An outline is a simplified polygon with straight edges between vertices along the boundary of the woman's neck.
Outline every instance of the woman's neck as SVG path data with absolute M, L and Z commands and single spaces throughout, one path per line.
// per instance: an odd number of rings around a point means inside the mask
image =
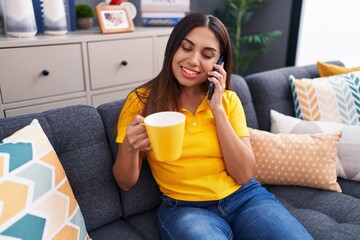
M 191 88 L 187 87 L 182 89 L 182 92 L 180 97 L 181 99 L 181 103 L 182 107 L 186 109 L 192 113 L 194 116 L 196 112 L 196 111 L 203 100 L 206 94 L 206 92 L 203 88 L 198 86 L 198 87 Z

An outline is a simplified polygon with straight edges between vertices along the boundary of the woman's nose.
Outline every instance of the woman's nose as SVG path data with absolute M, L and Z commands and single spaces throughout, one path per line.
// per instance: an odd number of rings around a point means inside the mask
M 194 66 L 198 66 L 200 62 L 200 54 L 196 53 L 193 53 L 189 58 L 188 60 L 191 65 Z

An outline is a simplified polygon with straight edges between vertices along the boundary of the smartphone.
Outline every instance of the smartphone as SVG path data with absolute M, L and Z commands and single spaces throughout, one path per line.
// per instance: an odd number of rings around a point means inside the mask
M 211 100 L 213 94 L 215 89 L 215 86 L 213 82 L 210 82 L 208 96 L 208 100 Z M 224 57 L 222 56 L 220 56 L 216 64 L 219 65 L 221 65 L 223 61 Z M 218 72 L 215 68 L 214 71 Z

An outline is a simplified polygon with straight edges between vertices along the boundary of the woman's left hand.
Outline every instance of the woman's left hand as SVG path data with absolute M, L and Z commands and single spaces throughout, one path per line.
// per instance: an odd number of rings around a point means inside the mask
M 227 74 L 222 65 L 214 64 L 214 69 L 218 70 L 216 71 L 214 70 L 210 72 L 208 72 L 209 77 L 208 78 L 209 81 L 214 83 L 215 89 L 213 94 L 211 100 L 208 100 L 209 105 L 213 113 L 213 114 L 217 111 L 221 109 L 222 109 L 222 99 L 226 84 L 226 76 Z

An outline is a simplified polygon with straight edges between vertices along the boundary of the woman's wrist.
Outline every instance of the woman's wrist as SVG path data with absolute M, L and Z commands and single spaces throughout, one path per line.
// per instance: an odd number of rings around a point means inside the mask
M 212 111 L 213 115 L 216 120 L 216 117 L 223 115 L 226 115 L 224 110 L 222 106 L 219 107 L 214 109 L 212 109 Z
M 133 153 L 137 150 L 133 148 L 128 139 L 126 135 L 123 142 L 124 147 L 128 150 L 129 153 Z

